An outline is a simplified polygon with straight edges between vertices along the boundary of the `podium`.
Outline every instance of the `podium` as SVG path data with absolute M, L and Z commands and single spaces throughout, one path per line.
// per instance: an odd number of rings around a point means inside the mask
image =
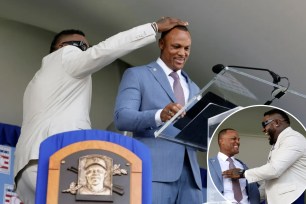
M 207 151 L 207 147 L 209 143 L 209 139 L 220 122 L 228 116 L 243 107 L 254 105 L 263 105 L 268 102 L 275 106 L 286 110 L 293 114 L 306 126 L 306 115 L 300 110 L 304 110 L 306 99 L 306 95 L 297 92 L 288 88 L 288 84 L 275 84 L 264 79 L 246 72 L 237 71 L 237 69 L 226 67 L 220 72 L 214 78 L 201 89 L 199 93 L 190 100 L 187 103 L 179 112 L 154 133 L 156 137 L 194 147 L 202 151 Z M 185 111 L 186 115 L 181 119 L 181 114 Z M 173 137 L 173 132 L 177 133 Z
M 148 204 L 152 202 L 152 190 L 151 183 L 152 177 L 150 152 L 146 146 L 135 139 L 111 132 L 98 130 L 78 130 L 57 134 L 48 138 L 41 144 L 39 157 L 36 196 L 36 203 L 78 203 L 83 204 L 95 202 L 104 203 L 141 203 Z M 93 164 L 98 164 L 106 169 L 105 174 L 105 186 L 114 192 L 104 191 L 105 193 L 98 194 L 94 193 L 79 193 L 73 194 L 73 184 L 81 184 L 82 175 L 81 171 Z M 110 175 L 109 172 L 113 172 L 116 168 L 120 173 L 129 175 L 130 176 L 123 175 L 115 176 L 114 174 Z M 112 162 L 108 159 L 112 157 Z M 83 160 L 85 156 L 86 160 Z M 101 158 L 105 161 L 100 160 Z

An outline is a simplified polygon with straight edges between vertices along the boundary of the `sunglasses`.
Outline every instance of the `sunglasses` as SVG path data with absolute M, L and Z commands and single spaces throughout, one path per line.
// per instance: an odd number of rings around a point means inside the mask
M 268 120 L 267 120 L 263 122 L 262 123 L 262 127 L 264 128 L 269 124 L 274 121 L 274 119 L 270 119 Z
M 62 42 L 61 44 L 65 44 L 72 45 L 77 47 L 83 51 L 86 51 L 89 47 L 85 42 L 81 41 L 64 41 L 66 42 Z

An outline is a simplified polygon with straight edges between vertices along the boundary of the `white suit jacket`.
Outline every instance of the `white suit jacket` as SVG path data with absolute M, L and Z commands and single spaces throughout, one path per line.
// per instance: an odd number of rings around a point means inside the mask
M 263 180 L 265 181 L 265 191 L 267 198 L 269 204 L 289 204 L 296 200 L 306 189 L 306 140 L 304 136 L 299 133 L 295 131 L 290 127 L 289 127 L 282 131 L 278 138 L 276 143 L 270 152 L 267 164 L 257 168 L 246 170 L 245 175 L 246 179 L 250 182 L 255 182 Z
M 14 177 L 27 165 L 29 161 L 38 159 L 40 143 L 48 137 L 57 133 L 74 130 L 83 129 L 90 129 L 91 125 L 89 115 L 91 103 L 92 85 L 91 74 L 99 70 L 112 62 L 116 59 L 138 48 L 146 45 L 155 41 L 156 34 L 151 25 L 152 24 L 145 24 L 120 33 L 84 51 L 74 46 L 66 46 L 48 55 L 43 58 L 41 67 L 30 82 L 25 90 L 23 102 L 23 120 L 21 134 L 16 147 L 14 171 Z

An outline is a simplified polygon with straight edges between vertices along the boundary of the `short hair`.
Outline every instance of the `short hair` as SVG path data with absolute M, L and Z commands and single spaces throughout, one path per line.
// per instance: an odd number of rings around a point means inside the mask
M 182 25 L 179 25 L 175 26 L 172 28 L 168 30 L 161 33 L 161 35 L 160 39 L 164 39 L 167 34 L 171 31 L 176 28 L 180 30 L 186 31 L 190 33 L 187 27 Z
M 50 53 L 54 52 L 56 50 L 55 45 L 57 44 L 61 37 L 65 36 L 66 35 L 71 35 L 76 34 L 81 35 L 85 37 L 85 33 L 83 31 L 74 29 L 66 29 L 68 30 L 64 30 L 56 34 L 53 39 L 50 47 Z
M 228 130 L 237 131 L 234 129 L 230 128 L 227 128 L 220 130 L 218 134 L 218 141 L 219 141 L 220 138 L 224 135 L 225 135 Z M 218 143 L 219 143 L 220 142 L 218 142 Z
M 272 109 L 264 113 L 264 116 L 269 115 L 277 114 L 281 115 L 285 122 L 287 122 L 290 126 L 290 120 L 287 114 L 283 111 L 279 109 L 273 108 L 275 109 Z

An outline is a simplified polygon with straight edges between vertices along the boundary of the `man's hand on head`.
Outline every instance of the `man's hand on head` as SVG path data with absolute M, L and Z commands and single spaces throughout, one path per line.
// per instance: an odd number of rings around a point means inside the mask
M 164 32 L 171 29 L 172 28 L 179 25 L 183 26 L 187 26 L 190 24 L 186 21 L 183 21 L 179 19 L 170 17 L 163 17 L 156 22 L 157 26 L 158 32 Z

